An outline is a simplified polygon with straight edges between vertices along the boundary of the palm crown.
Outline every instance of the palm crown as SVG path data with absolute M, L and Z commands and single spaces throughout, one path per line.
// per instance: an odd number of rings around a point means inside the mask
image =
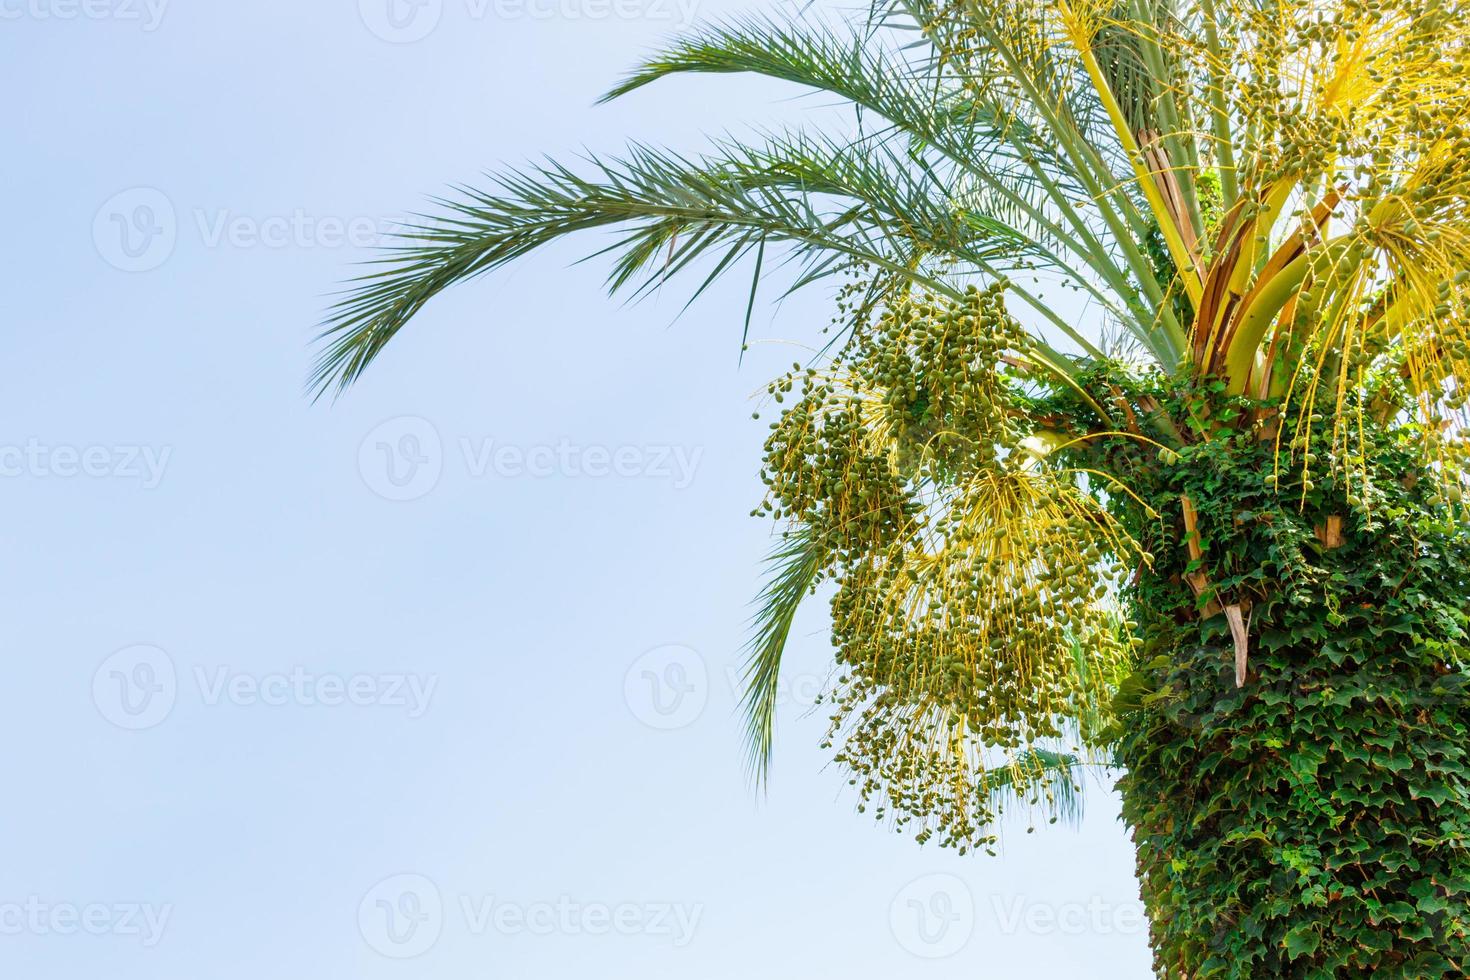
M 346 388 L 432 296 L 575 231 L 612 230 L 610 287 L 644 292 L 689 267 L 703 276 L 693 294 L 740 264 L 752 276 L 745 328 L 768 262 L 795 269 L 791 289 L 826 281 L 838 292 L 837 328 L 822 357 L 771 383 L 770 399 L 782 404 L 767 444 L 765 511 L 788 523 L 755 619 L 747 692 L 754 761 L 762 771 L 769 752 L 776 675 L 796 604 L 830 580 L 839 675 L 832 689 L 833 741 L 865 800 L 960 847 L 991 843 L 985 828 L 1008 793 L 1070 812 L 1074 769 L 1106 734 L 1109 698 L 1136 659 L 1137 645 L 1114 597 L 1152 558 L 1118 503 L 1153 514 L 1115 458 L 1076 452 L 1087 441 L 1126 441 L 1163 466 L 1194 445 L 1253 430 L 1301 465 L 1303 494 L 1316 468 L 1366 471 L 1364 420 L 1409 425 L 1449 492 L 1457 492 L 1470 240 L 1469 11 L 1441 0 L 1119 0 L 898 0 L 859 23 L 753 19 L 694 33 L 635 70 L 607 99 L 675 74 L 752 72 L 832 94 L 855 109 L 855 132 L 784 132 L 717 144 L 697 158 L 635 144 L 620 155 L 504 173 L 491 191 L 462 190 L 361 277 L 331 313 L 312 386 L 318 394 Z M 1241 405 L 1200 418 L 1176 394 L 1203 389 Z M 1189 574 L 1202 606 L 1222 605 L 1196 569 Z

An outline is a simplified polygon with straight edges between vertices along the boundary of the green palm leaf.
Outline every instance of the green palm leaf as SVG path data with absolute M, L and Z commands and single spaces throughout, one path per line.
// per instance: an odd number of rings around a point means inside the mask
M 618 229 L 622 236 L 594 254 L 617 253 L 608 285 L 616 291 L 643 275 L 644 290 L 708 255 L 721 255 L 695 296 L 744 254 L 768 242 L 786 243 L 795 259 L 828 275 L 842 267 L 822 260 L 859 263 L 942 294 L 959 295 L 959 288 L 941 276 L 936 259 L 959 259 L 997 276 L 1014 262 L 1046 255 L 1028 236 L 1002 222 L 953 207 L 934 173 L 909 168 L 882 142 L 844 143 L 830 138 L 797 134 L 752 147 L 730 141 L 699 161 L 637 145 L 621 158 L 589 158 L 590 177 L 555 162 L 498 177 L 498 194 L 462 189 L 459 199 L 442 201 L 439 215 L 422 218 L 332 310 L 321 338 L 325 344 L 309 386 L 317 395 L 344 388 L 357 378 L 404 324 L 441 290 L 481 275 L 553 241 L 587 230 Z M 1053 320 L 1066 331 L 1073 329 L 1053 313 Z
M 741 703 L 747 722 L 747 747 L 750 770 L 758 784 L 764 784 L 769 774 L 781 662 L 797 609 L 814 587 L 826 559 L 827 550 L 814 529 L 807 525 L 798 525 L 785 534 L 768 558 L 769 571 L 765 585 L 756 600 L 757 610 L 753 618 L 744 674 L 745 691 Z

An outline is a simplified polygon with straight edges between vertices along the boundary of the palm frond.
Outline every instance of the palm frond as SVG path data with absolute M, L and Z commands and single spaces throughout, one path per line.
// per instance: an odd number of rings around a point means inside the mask
M 440 201 L 442 211 L 405 231 L 403 239 L 333 307 L 321 339 L 326 343 L 310 385 L 317 395 L 351 384 L 405 323 L 442 289 L 483 274 L 558 239 L 593 229 L 621 229 L 620 238 L 593 254 L 617 253 L 608 283 L 614 292 L 643 277 L 635 288 L 643 292 L 709 254 L 720 257 L 695 296 L 746 253 L 780 242 L 811 269 L 833 255 L 951 296 L 960 292 L 939 269 L 956 263 L 997 279 L 1018 262 L 1050 262 L 1050 253 L 1025 232 L 953 203 L 938 171 L 913 167 L 882 140 L 845 141 L 816 134 L 775 135 L 755 147 L 729 140 L 698 161 L 636 144 L 623 158 L 588 158 L 589 177 L 556 162 L 498 177 L 498 194 L 465 189 L 457 200 Z M 1072 325 L 1036 300 L 1037 307 L 1063 332 L 1078 337 Z
M 746 687 L 740 704 L 746 716 L 748 761 L 751 774 L 758 785 L 764 785 L 769 775 L 781 663 L 797 609 L 815 585 L 826 558 L 827 549 L 816 530 L 809 525 L 799 524 L 787 532 L 768 557 L 769 570 L 765 584 L 757 598 L 743 679 Z
M 690 73 L 748 73 L 766 76 L 835 95 L 851 105 L 878 115 L 913 139 L 924 141 L 966 168 L 1007 177 L 1006 190 L 1036 189 L 1026 167 L 1018 166 L 1023 155 L 1031 156 L 1050 169 L 1058 183 L 1059 203 L 1066 203 L 1082 191 L 1049 141 L 997 104 L 976 99 L 958 78 L 947 72 L 934 73 L 926 62 L 876 44 L 871 32 L 838 28 L 819 20 L 784 21 L 747 17 L 728 24 L 710 26 L 680 40 L 664 52 L 642 64 L 601 99 L 608 102 L 671 75 Z
M 834 27 L 819 20 L 782 21 L 749 18 L 697 31 L 641 65 L 603 98 L 614 99 L 673 74 L 751 72 L 832 94 L 887 121 L 909 146 L 909 165 L 934 169 L 930 154 L 943 162 L 946 186 L 954 186 L 973 211 L 1004 222 L 1030 237 L 1045 253 L 1044 265 L 1100 303 L 1167 367 L 1177 360 L 1179 351 L 1161 335 L 1158 319 L 1103 241 L 1106 231 L 1080 215 L 1076 203 L 1093 195 L 1046 129 L 1042 115 L 1021 105 L 1002 88 L 980 83 L 973 65 L 961 66 L 954 53 L 932 43 L 944 30 L 927 31 L 905 51 L 880 46 L 873 31 Z M 1093 355 L 1100 353 L 1088 342 L 1081 347 Z
M 352 281 L 350 291 L 331 309 L 320 340 L 325 344 L 308 387 L 318 396 L 354 382 L 398 331 L 437 294 L 455 284 L 475 278 L 554 241 L 585 231 L 624 227 L 624 233 L 609 249 L 621 253 L 608 283 L 617 290 L 642 270 L 660 276 L 723 248 L 720 271 L 763 241 L 784 242 L 807 260 L 833 253 L 949 294 L 956 291 L 923 268 L 933 244 L 894 225 L 881 206 L 922 208 L 913 227 L 960 236 L 959 223 L 939 213 L 940 204 L 913 195 L 914 188 L 844 185 L 846 179 L 877 180 L 879 171 L 849 158 L 827 175 L 836 191 L 864 192 L 871 200 L 837 200 L 824 207 L 803 189 L 803 178 L 818 176 L 795 160 L 792 171 L 763 164 L 761 155 L 732 150 L 725 157 L 696 161 L 636 144 L 623 158 L 589 158 L 590 177 L 555 161 L 496 177 L 498 194 L 462 188 L 457 199 L 440 201 L 440 212 L 407 229 L 385 256 L 370 263 L 377 269 Z
M 1084 810 L 1084 795 L 1079 776 L 1085 764 L 1077 755 L 1034 747 L 1018 754 L 1009 765 L 988 771 L 985 778 L 985 788 L 989 795 L 990 807 L 996 812 L 1011 812 L 1026 805 L 1040 806 L 1045 815 L 1073 828 L 1080 824 Z

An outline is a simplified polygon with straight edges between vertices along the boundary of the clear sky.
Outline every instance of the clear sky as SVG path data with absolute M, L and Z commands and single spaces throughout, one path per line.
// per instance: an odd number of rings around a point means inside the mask
M 729 77 L 666 83 L 601 109 L 591 102 L 626 67 L 689 19 L 727 16 L 736 6 L 701 0 L 0 0 L 4 230 L 0 235 L 0 491 L 5 799 L 0 812 L 0 976 L 20 978 L 638 978 L 1139 978 L 1149 971 L 1129 842 L 1105 782 L 1092 787 L 1081 829 L 1011 827 L 998 860 L 918 847 L 865 818 L 818 746 L 824 718 L 808 709 L 829 663 L 822 603 L 809 606 L 792 642 L 771 793 L 759 800 L 746 783 L 733 675 L 770 528 L 751 518 L 764 423 L 750 420 L 750 395 L 828 320 L 822 293 L 757 306 L 754 351 L 736 366 L 747 282 L 736 278 L 676 319 L 684 292 L 628 308 L 602 294 L 602 268 L 572 264 L 595 239 L 542 254 L 436 301 L 346 399 L 312 407 L 302 395 L 311 335 L 330 291 L 396 216 L 500 163 L 641 139 L 696 151 L 705 135 L 821 113 L 821 102 L 775 84 Z

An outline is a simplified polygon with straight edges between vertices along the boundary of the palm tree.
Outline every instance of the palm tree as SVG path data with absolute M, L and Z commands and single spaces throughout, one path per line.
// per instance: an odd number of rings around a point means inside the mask
M 855 110 L 843 132 L 785 131 L 717 143 L 696 159 L 636 144 L 621 155 L 504 173 L 490 191 L 462 190 L 351 286 L 329 317 L 313 390 L 340 393 L 436 293 L 577 231 L 612 230 L 610 287 L 640 294 L 693 267 L 705 275 L 693 293 L 740 267 L 751 274 L 750 303 L 778 263 L 794 288 L 828 284 L 838 312 L 819 355 L 771 383 L 762 504 L 782 530 L 753 626 L 746 702 L 755 772 L 765 774 L 781 656 L 796 606 L 818 590 L 830 597 L 836 664 L 829 742 L 865 808 L 924 842 L 989 850 L 1006 807 L 1054 820 L 1074 812 L 1082 766 L 1116 764 L 1160 977 L 1463 976 L 1470 963 L 1470 707 L 1464 414 L 1470 357 L 1470 8 L 1441 0 L 896 0 L 861 20 L 751 19 L 696 31 L 633 71 L 607 99 L 680 73 L 757 73 L 837 97 Z

